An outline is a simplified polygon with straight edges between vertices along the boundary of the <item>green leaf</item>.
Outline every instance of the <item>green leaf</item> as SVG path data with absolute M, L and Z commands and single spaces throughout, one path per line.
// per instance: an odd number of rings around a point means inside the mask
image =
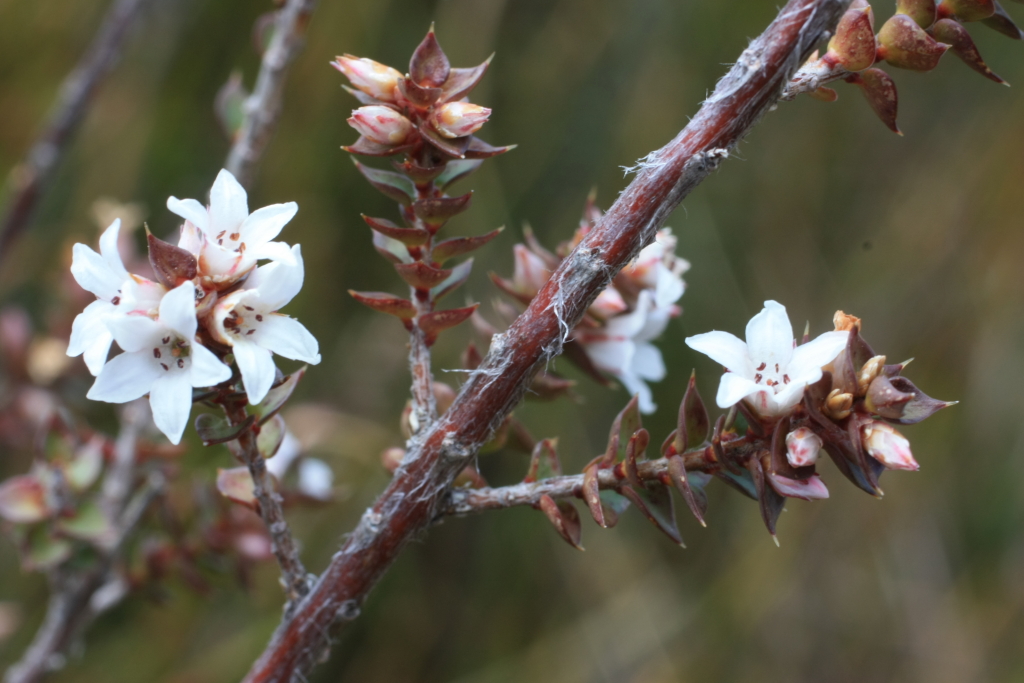
M 618 519 L 621 515 L 630 505 L 630 500 L 624 496 L 612 490 L 600 490 L 599 495 L 605 521 L 608 528 L 614 527 L 617 523 Z
M 88 501 L 79 507 L 74 516 L 60 519 L 56 527 L 59 533 L 63 535 L 105 546 L 113 542 L 115 531 L 111 522 L 95 501 Z
M 255 421 L 255 417 L 251 416 L 239 425 L 232 425 L 223 417 L 207 413 L 203 413 L 197 416 L 195 423 L 196 430 L 205 446 L 209 446 L 235 440 L 246 430 L 250 428 Z
M 394 264 L 411 264 L 413 260 L 405 244 L 397 240 L 375 231 L 372 235 L 372 242 L 374 247 L 385 259 Z
M 434 301 L 437 301 L 463 284 L 468 278 L 471 272 L 473 264 L 473 259 L 471 258 L 451 268 L 449 275 L 442 282 L 431 289 L 431 295 Z
M 627 486 L 622 488 L 622 494 L 633 502 L 652 523 L 678 545 L 684 545 L 676 524 L 673 501 L 670 491 L 667 486 L 659 482 L 648 482 L 637 488 Z
M 431 251 L 431 259 L 437 263 L 443 263 L 445 260 L 471 252 L 483 246 L 495 238 L 503 231 L 505 227 L 500 227 L 486 234 L 473 237 L 458 237 L 445 240 L 435 245 Z
M 755 483 L 749 471 L 744 469 L 737 472 L 733 472 L 723 469 L 715 472 L 715 475 L 731 486 L 752 499 L 757 500 L 758 498 Z
M 357 169 L 370 183 L 373 187 L 387 196 L 403 205 L 408 205 L 416 201 L 416 191 L 415 186 L 409 178 L 394 172 L 369 167 L 354 160 Z
M 257 446 L 260 453 L 265 459 L 269 459 L 275 455 L 280 447 L 284 439 L 286 431 L 286 426 L 283 418 L 279 415 L 274 415 L 272 419 L 266 422 L 260 427 L 260 431 L 257 437 Z
M 568 543 L 579 550 L 584 550 L 580 544 L 581 536 L 581 527 L 579 513 L 571 501 L 563 500 L 557 502 L 546 494 L 541 497 L 538 507 L 548 519 L 562 538 Z
M 53 568 L 61 564 L 71 556 L 73 548 L 72 543 L 65 539 L 55 538 L 50 535 L 49 530 L 42 526 L 34 528 L 28 537 L 27 551 L 23 558 L 23 563 L 26 569 L 30 570 L 45 571 Z
M 443 190 L 452 184 L 476 171 L 482 164 L 482 160 L 468 160 L 453 160 L 448 162 L 445 169 L 435 180 L 435 186 L 439 189 Z
M 95 483 L 102 471 L 103 463 L 102 441 L 98 438 L 94 438 L 78 449 L 74 456 L 64 469 L 64 475 L 71 488 L 77 492 L 81 492 L 87 489 Z
M 527 474 L 522 482 L 529 483 L 562 475 L 562 469 L 557 452 L 557 439 L 545 439 L 535 444 Z
M 308 367 L 304 366 L 290 375 L 280 384 L 270 390 L 264 400 L 257 405 L 251 407 L 251 411 L 261 426 L 277 413 L 289 398 L 304 375 Z

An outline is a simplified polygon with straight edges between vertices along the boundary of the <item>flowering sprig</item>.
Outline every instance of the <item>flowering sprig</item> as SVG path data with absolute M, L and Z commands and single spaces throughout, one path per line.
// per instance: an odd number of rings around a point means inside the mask
M 1016 40 L 1024 39 L 1024 34 L 998 0 L 897 0 L 895 14 L 886 21 L 876 35 L 874 29 L 874 12 L 866 0 L 854 0 L 840 21 L 823 55 L 814 54 L 793 78 L 782 99 L 790 99 L 803 92 L 829 103 L 837 99 L 837 92 L 824 84 L 841 79 L 859 87 L 873 111 L 893 132 L 902 135 L 897 125 L 898 99 L 896 85 L 891 76 L 875 65 L 882 62 L 896 68 L 924 72 L 934 70 L 943 56 L 949 49 L 970 68 L 998 84 L 1009 85 L 985 64 L 964 23 L 980 22 L 998 32 Z
M 411 290 L 407 299 L 380 292 L 350 292 L 354 298 L 373 309 L 398 317 L 411 334 L 410 361 L 413 377 L 412 394 L 417 428 L 427 427 L 436 416 L 429 350 L 439 333 L 470 318 L 478 305 L 437 311 L 437 301 L 466 282 L 472 267 L 472 258 L 448 269 L 444 262 L 476 250 L 500 234 L 501 228 L 479 236 L 450 238 L 439 242 L 435 237 L 448 220 L 468 208 L 472 194 L 452 197 L 445 194 L 449 185 L 478 169 L 483 159 L 502 154 L 512 147 L 493 147 L 473 135 L 487 122 L 492 110 L 466 101 L 466 97 L 487 71 L 490 59 L 473 68 L 452 68 L 431 29 L 412 55 L 408 74 L 366 58 L 342 55 L 331 64 L 347 77 L 353 88 L 345 88 L 363 104 L 347 121 L 361 136 L 354 144 L 342 148 L 353 154 L 374 157 L 403 156 L 392 164 L 397 172 L 383 170 L 356 163 L 357 170 L 377 189 L 399 203 L 404 228 L 384 218 L 363 217 L 372 230 L 375 249 L 389 261 Z

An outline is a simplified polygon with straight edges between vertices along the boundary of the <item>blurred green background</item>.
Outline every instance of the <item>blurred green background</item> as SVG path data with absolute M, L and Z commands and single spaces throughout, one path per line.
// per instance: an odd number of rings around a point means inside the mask
M 865 338 L 893 361 L 915 357 L 908 375 L 930 395 L 962 403 L 907 431 L 922 471 L 885 475 L 881 502 L 854 490 L 828 462 L 821 468 L 833 498 L 823 503 L 790 502 L 779 524 L 780 549 L 764 531 L 755 504 L 714 482 L 707 530 L 679 510 L 686 551 L 672 545 L 634 510 L 607 532 L 585 520 L 582 554 L 563 543 L 540 514 L 525 508 L 447 521 L 405 551 L 312 681 L 568 682 L 757 681 L 1024 681 L 1024 276 L 1024 47 L 975 23 L 969 27 L 989 65 L 1016 87 L 999 88 L 948 55 L 930 75 L 891 70 L 901 92 L 900 139 L 876 120 L 855 88 L 841 84 L 834 105 L 803 98 L 780 106 L 668 221 L 680 238 L 679 253 L 692 262 L 682 314 L 659 341 L 670 373 L 654 390 L 661 410 L 645 422 L 657 443 L 673 428 L 675 410 L 692 367 L 709 402 L 719 381 L 715 365 L 682 345 L 684 336 L 715 328 L 738 332 L 767 297 L 785 303 L 796 326 L 826 331 L 837 307 L 863 317 Z M 321 0 L 288 86 L 284 114 L 250 195 L 250 207 L 295 199 L 301 210 L 281 238 L 304 245 L 308 284 L 289 310 L 319 338 L 324 361 L 307 375 L 296 401 L 318 404 L 330 432 L 317 454 L 330 462 L 345 495 L 335 505 L 291 512 L 310 569 L 318 571 L 388 479 L 377 458 L 383 447 L 402 444 L 396 417 L 406 398 L 405 336 L 399 324 L 354 304 L 346 289 L 402 291 L 397 277 L 374 252 L 359 213 L 396 218 L 396 209 L 361 180 L 341 146 L 356 139 L 344 120 L 354 105 L 328 61 L 345 52 L 403 66 L 432 20 L 454 65 L 469 66 L 498 53 L 474 100 L 495 110 L 480 136 L 494 144 L 520 144 L 459 187 L 476 191 L 473 208 L 450 225 L 449 234 L 476 234 L 506 224 L 506 233 L 479 252 L 467 295 L 487 304 L 497 297 L 486 272 L 512 273 L 511 247 L 528 221 L 548 246 L 570 237 L 590 187 L 606 208 L 628 181 L 621 169 L 674 136 L 728 65 L 774 16 L 775 4 L 756 0 Z M 95 242 L 94 202 L 101 197 L 143 204 L 154 233 L 169 233 L 177 221 L 163 206 L 167 196 L 204 197 L 229 148 L 213 117 L 213 97 L 233 69 L 241 69 L 250 87 L 259 63 L 249 36 L 255 19 L 272 7 L 263 0 L 157 0 L 102 90 L 27 233 L 0 271 L 0 304 L 23 305 L 40 327 L 67 312 L 63 270 L 72 241 Z M 103 617 L 57 681 L 236 681 L 261 650 L 281 614 L 275 567 L 266 564 L 246 591 L 226 576 L 207 597 L 173 582 L 163 603 L 136 596 Z M 7 170 L 26 152 L 61 80 L 84 50 L 108 3 L 104 0 L 0 0 L 0 169 Z M 516 413 L 537 437 L 558 436 L 564 465 L 574 472 L 602 448 L 608 424 L 628 396 L 580 378 L 581 402 L 528 403 Z M 0 669 L 18 657 L 43 614 L 46 581 L 21 571 L 11 542 L 0 538 L 0 600 L 20 606 L 21 627 L 0 644 Z M 452 383 L 470 329 L 444 335 L 435 353 L 437 376 Z M 493 485 L 519 480 L 527 457 L 503 452 L 483 459 L 482 469 Z M 225 448 L 194 445 L 186 458 L 207 479 L 232 462 Z M 29 454 L 2 453 L 0 479 L 26 470 Z M 74 409 L 112 430 L 109 406 L 85 404 L 80 398 Z M 891 8 L 876 7 L 879 27 Z M 556 369 L 580 377 L 564 360 Z M 1024 23 L 1024 6 L 1009 8 Z

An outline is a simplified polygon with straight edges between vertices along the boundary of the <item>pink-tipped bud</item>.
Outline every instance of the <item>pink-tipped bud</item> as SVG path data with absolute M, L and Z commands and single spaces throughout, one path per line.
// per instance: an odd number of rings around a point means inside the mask
M 794 467 L 803 467 L 812 465 L 817 461 L 823 442 L 815 433 L 806 427 L 801 427 L 786 435 L 787 461 Z
M 336 57 L 332 65 L 347 77 L 355 88 L 379 100 L 386 102 L 395 102 L 395 92 L 398 81 L 402 76 L 401 72 L 391 67 L 366 58 L 358 58 L 348 55 Z
M 450 102 L 435 110 L 431 118 L 434 127 L 443 137 L 454 138 L 470 135 L 480 129 L 490 116 L 491 109 L 470 103 L 458 102 Z
M 905 437 L 887 423 L 876 421 L 872 421 L 862 427 L 863 444 L 869 455 L 877 460 L 889 469 L 918 470 L 919 466 L 912 455 L 909 442 Z
M 873 16 L 869 6 L 859 9 L 851 9 L 844 14 L 837 27 L 835 34 L 828 44 L 828 55 L 849 71 L 861 71 L 871 66 L 876 59 L 877 49 L 873 25 Z
M 878 35 L 879 49 L 878 55 L 892 66 L 923 72 L 930 71 L 936 67 L 941 57 L 950 46 L 936 41 L 930 36 L 909 16 L 902 14 L 896 14 L 885 23 Z
M 514 266 L 513 283 L 516 289 L 522 294 L 532 297 L 545 285 L 551 274 L 543 260 L 522 244 L 515 244 L 514 248 Z
M 379 105 L 371 105 L 355 109 L 347 122 L 363 136 L 383 145 L 397 145 L 405 142 L 414 127 L 411 121 L 401 114 L 388 107 Z

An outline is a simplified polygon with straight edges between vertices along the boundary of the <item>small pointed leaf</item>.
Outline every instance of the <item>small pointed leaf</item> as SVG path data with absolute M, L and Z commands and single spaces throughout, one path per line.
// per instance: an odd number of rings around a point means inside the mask
M 621 489 L 622 494 L 641 510 L 644 515 L 660 530 L 678 545 L 684 546 L 676 524 L 673 501 L 669 489 L 663 484 L 659 482 L 646 482 L 643 486 L 636 488 L 626 486 Z
M 257 447 L 263 458 L 268 459 L 274 456 L 280 447 L 284 439 L 287 430 L 284 419 L 279 415 L 274 415 L 272 419 L 264 423 L 261 427 L 256 439 Z
M 486 61 L 476 67 L 451 69 L 448 77 L 442 87 L 441 101 L 446 102 L 458 100 L 466 96 L 480 81 L 486 72 L 494 55 L 492 54 Z
M 430 232 L 419 228 L 403 228 L 388 220 L 379 218 L 375 218 L 364 215 L 362 217 L 367 224 L 375 231 L 389 238 L 399 241 L 407 247 L 415 247 L 425 245 L 430 237 Z
M 695 371 L 692 371 L 683 399 L 680 405 L 675 444 L 676 453 L 682 453 L 692 447 L 696 447 L 707 440 L 710 429 L 710 421 L 705 407 L 696 385 Z
M 467 146 L 463 153 L 466 159 L 485 159 L 505 153 L 514 149 L 517 145 L 512 145 L 497 147 L 491 145 L 475 137 L 470 136 Z
M 562 538 L 568 543 L 579 550 L 584 550 L 580 544 L 581 536 L 581 527 L 579 514 L 574 505 L 569 501 L 556 501 L 546 494 L 541 497 L 538 506 L 548 519 Z
M 455 216 L 467 209 L 472 198 L 472 192 L 458 197 L 443 197 L 422 199 L 414 202 L 412 206 L 416 216 L 432 227 L 439 227 Z
M 457 138 L 447 138 L 441 135 L 428 124 L 424 124 L 419 127 L 420 133 L 427 142 L 442 152 L 457 159 L 462 159 L 466 158 L 466 151 L 470 144 L 469 136 Z
M 447 57 L 437 41 L 433 28 L 431 27 L 426 36 L 414 52 L 410 61 L 409 75 L 417 84 L 428 87 L 440 87 L 448 80 L 450 72 L 450 65 Z
M 417 262 L 396 264 L 394 266 L 400 277 L 413 287 L 419 289 L 428 290 L 442 283 L 452 274 L 452 270 L 435 268 L 417 260 Z
M 188 251 L 157 238 L 147 231 L 149 260 L 157 279 L 165 286 L 172 289 L 183 283 L 196 277 L 198 270 L 196 257 Z
M 258 505 L 254 490 L 254 483 L 247 467 L 237 467 L 228 469 L 218 468 L 216 483 L 218 491 L 225 497 L 234 502 L 255 510 Z
M 534 446 L 527 474 L 522 482 L 529 483 L 562 475 L 562 468 L 557 453 L 557 439 L 544 439 Z
M 458 237 L 445 240 L 434 246 L 431 252 L 431 259 L 437 263 L 442 263 L 448 259 L 471 252 L 485 245 L 495 238 L 503 231 L 505 227 L 500 227 L 484 235 L 469 237 Z
M 679 491 L 691 512 L 702 526 L 706 526 L 704 515 L 707 509 L 707 498 L 702 488 L 698 489 L 690 485 L 689 476 L 686 470 L 684 459 L 677 455 L 668 458 L 668 471 L 672 483 Z
M 468 278 L 471 272 L 474 260 L 470 258 L 452 268 L 448 277 L 443 281 L 431 289 L 431 296 L 434 301 L 437 301 L 463 284 Z
M 374 187 L 385 195 L 403 205 L 410 205 L 416 198 L 416 188 L 410 179 L 397 173 L 369 167 L 354 160 L 355 165 L 359 171 L 368 181 Z
M 377 292 L 360 292 L 349 290 L 350 295 L 361 303 L 377 311 L 398 317 L 403 320 L 410 320 L 416 316 L 416 307 L 410 300 L 401 298 L 387 293 Z
M 432 344 L 440 332 L 460 324 L 472 316 L 480 304 L 474 304 L 467 307 L 432 312 L 419 316 L 417 323 L 419 328 L 425 333 L 428 344 Z
M 476 171 L 482 164 L 482 160 L 473 160 L 465 159 L 463 160 L 453 160 L 448 162 L 445 166 L 444 170 L 438 175 L 434 181 L 437 188 L 443 190 L 452 184 L 466 177 Z

